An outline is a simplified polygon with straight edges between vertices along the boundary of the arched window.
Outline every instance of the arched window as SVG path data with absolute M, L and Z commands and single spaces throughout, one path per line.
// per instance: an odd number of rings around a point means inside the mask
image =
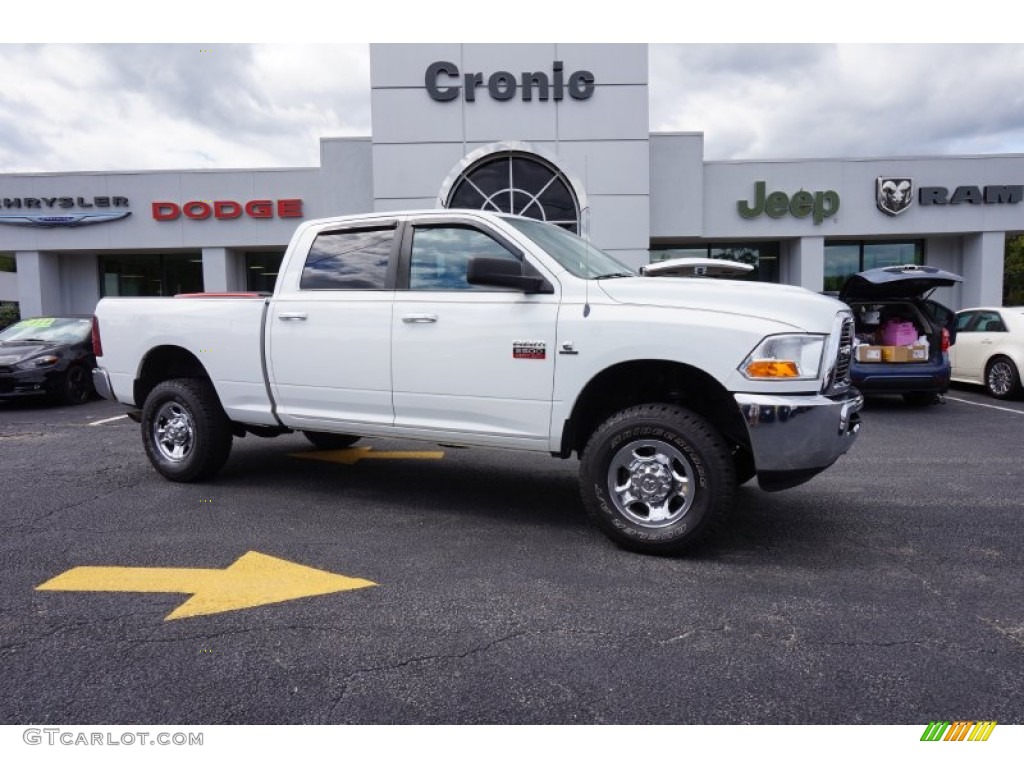
M 532 155 L 514 152 L 491 154 L 465 170 L 453 183 L 446 208 L 463 208 L 516 214 L 556 224 L 574 233 L 579 233 L 579 207 L 571 186 L 564 174 L 552 165 Z

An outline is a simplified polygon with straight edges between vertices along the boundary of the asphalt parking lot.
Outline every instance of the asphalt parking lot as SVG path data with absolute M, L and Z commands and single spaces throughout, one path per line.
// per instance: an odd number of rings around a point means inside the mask
M 1024 549 L 1021 462 L 1024 402 L 1000 403 L 973 389 L 955 389 L 944 405 L 918 410 L 892 398 L 870 402 L 858 445 L 829 471 L 802 487 L 771 495 L 744 485 L 727 532 L 688 558 L 656 558 L 622 552 L 587 524 L 577 497 L 575 463 L 516 453 L 372 440 L 347 464 L 310 459 L 302 437 L 238 440 L 226 470 L 209 485 L 168 484 L 147 465 L 136 426 L 113 404 L 99 401 L 69 408 L 30 403 L 0 403 L 0 584 L 0 723 L 749 723 L 924 724 L 940 718 L 1024 723 Z M 185 582 L 226 568 L 250 551 L 375 584 L 258 607 L 165 619 L 188 599 L 187 585 L 166 591 L 41 591 L 36 588 L 79 566 L 171 570 Z

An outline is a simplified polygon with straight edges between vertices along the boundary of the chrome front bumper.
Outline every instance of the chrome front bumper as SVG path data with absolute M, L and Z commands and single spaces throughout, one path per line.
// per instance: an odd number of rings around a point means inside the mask
M 818 395 L 802 395 L 782 396 L 740 393 L 734 395 L 748 432 L 759 484 L 764 490 L 780 490 L 803 483 L 830 466 L 853 445 L 860 427 L 859 413 L 865 401 L 858 391 L 852 389 L 845 395 L 836 399 Z

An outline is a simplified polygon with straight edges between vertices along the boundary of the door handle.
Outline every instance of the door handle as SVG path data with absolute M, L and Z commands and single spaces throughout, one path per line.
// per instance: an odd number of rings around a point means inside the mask
M 984 339 L 980 342 L 983 344 L 990 345 L 994 343 L 992 339 Z
M 308 318 L 308 314 L 305 312 L 283 312 L 278 315 L 280 319 L 285 320 L 305 320 Z
M 407 324 L 420 323 L 436 323 L 439 317 L 435 314 L 423 313 L 421 314 L 408 314 L 402 316 L 402 322 Z

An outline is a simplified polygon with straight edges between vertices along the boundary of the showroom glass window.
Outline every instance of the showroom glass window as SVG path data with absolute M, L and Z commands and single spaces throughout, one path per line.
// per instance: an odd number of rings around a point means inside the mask
M 754 243 L 710 243 L 706 245 L 657 245 L 652 247 L 649 254 L 650 264 L 674 258 L 711 258 L 728 260 L 748 264 L 754 267 L 752 271 L 729 279 L 776 283 L 779 282 L 779 246 L 776 242 Z
M 579 206 L 568 179 L 557 168 L 535 156 L 522 153 L 508 152 L 488 156 L 462 173 L 453 185 L 446 207 L 480 210 L 519 215 L 552 223 L 578 234 L 580 217 Z
M 924 251 L 923 240 L 889 242 L 859 241 L 826 243 L 824 250 L 824 291 L 839 291 L 847 278 L 865 270 L 882 267 L 924 263 Z
M 202 257 L 200 252 L 171 254 L 129 254 L 101 255 L 99 259 L 101 296 L 142 297 L 172 296 L 181 293 L 203 292 L 203 280 Z
M 273 292 L 280 266 L 282 262 L 284 254 L 283 250 L 273 252 L 245 252 L 245 259 L 246 291 Z

